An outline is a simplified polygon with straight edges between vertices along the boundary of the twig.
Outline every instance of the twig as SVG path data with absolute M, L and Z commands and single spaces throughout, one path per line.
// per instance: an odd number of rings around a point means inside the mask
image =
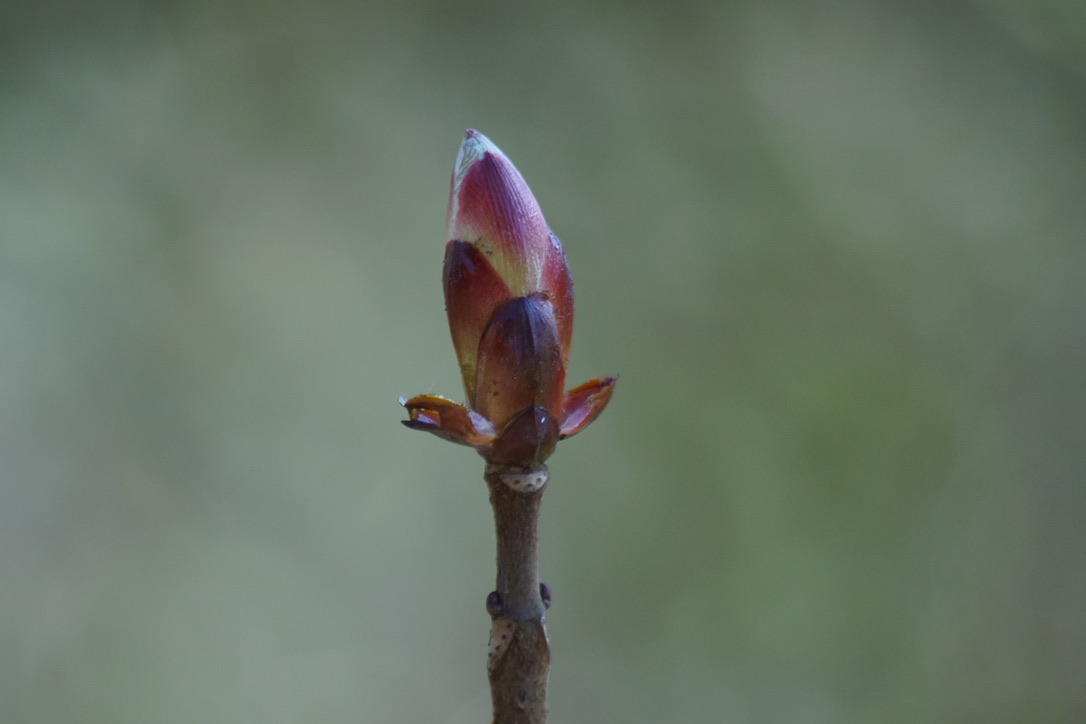
M 495 517 L 497 545 L 497 575 L 496 590 L 486 601 L 492 620 L 488 667 L 494 713 L 494 724 L 544 724 L 547 715 L 546 697 L 550 658 L 544 615 L 550 592 L 541 591 L 538 575 L 538 519 L 547 477 L 547 468 L 527 469 L 488 465 L 485 476 Z M 535 490 L 522 485 L 525 476 L 541 480 Z

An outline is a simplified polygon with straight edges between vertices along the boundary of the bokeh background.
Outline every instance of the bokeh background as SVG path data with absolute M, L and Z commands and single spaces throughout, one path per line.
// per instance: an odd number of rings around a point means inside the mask
M 464 128 L 478 127 L 507 152 L 526 176 L 572 261 L 579 296 L 571 381 L 619 373 L 616 400 L 596 425 L 558 448 L 543 513 L 542 575 L 552 587 L 552 722 L 1077 722 L 1086 720 L 1086 7 L 1076 0 L 749 2 L 306 2 L 225 0 L 40 2 L 0 6 L 0 721 L 105 723 L 284 722 L 466 723 L 488 721 L 485 596 L 493 583 L 493 538 L 480 458 L 399 425 L 398 395 L 461 392 L 439 289 L 448 178 Z

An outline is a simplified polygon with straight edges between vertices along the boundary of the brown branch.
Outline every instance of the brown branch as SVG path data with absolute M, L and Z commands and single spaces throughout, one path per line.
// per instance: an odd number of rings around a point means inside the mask
M 547 715 L 546 696 L 550 657 L 544 615 L 550 592 L 542 593 L 538 575 L 538 521 L 543 492 L 547 481 L 546 466 L 530 469 L 488 464 L 485 476 L 495 517 L 497 545 L 497 590 L 487 598 L 487 608 L 492 618 L 492 624 L 488 663 L 495 724 L 545 724 Z

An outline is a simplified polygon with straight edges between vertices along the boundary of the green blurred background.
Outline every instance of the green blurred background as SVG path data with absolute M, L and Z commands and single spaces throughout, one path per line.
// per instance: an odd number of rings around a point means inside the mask
M 488 721 L 485 596 L 493 584 L 493 534 L 479 457 L 401 426 L 397 395 L 462 394 L 439 289 L 448 178 L 464 128 L 477 127 L 503 148 L 525 175 L 566 248 L 579 286 L 571 381 L 621 374 L 614 404 L 586 433 L 559 446 L 543 513 L 542 575 L 552 587 L 552 722 L 1077 722 L 1086 720 L 1086 7 L 1079 0 L 942 2 L 343 3 L 227 0 L 64 2 L 4 3 L 0 25 L 0 722 L 27 723 L 351 722 L 464 724 Z

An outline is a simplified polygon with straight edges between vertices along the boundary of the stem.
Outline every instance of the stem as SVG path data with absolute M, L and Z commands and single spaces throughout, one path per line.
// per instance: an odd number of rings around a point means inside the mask
M 544 619 L 545 604 L 541 594 L 538 573 L 538 525 L 540 506 L 547 479 L 546 466 L 529 469 L 488 464 L 485 476 L 495 517 L 497 545 L 497 589 L 487 601 L 492 623 L 488 672 L 491 688 L 495 724 L 545 724 L 547 715 L 546 696 L 550 655 Z

